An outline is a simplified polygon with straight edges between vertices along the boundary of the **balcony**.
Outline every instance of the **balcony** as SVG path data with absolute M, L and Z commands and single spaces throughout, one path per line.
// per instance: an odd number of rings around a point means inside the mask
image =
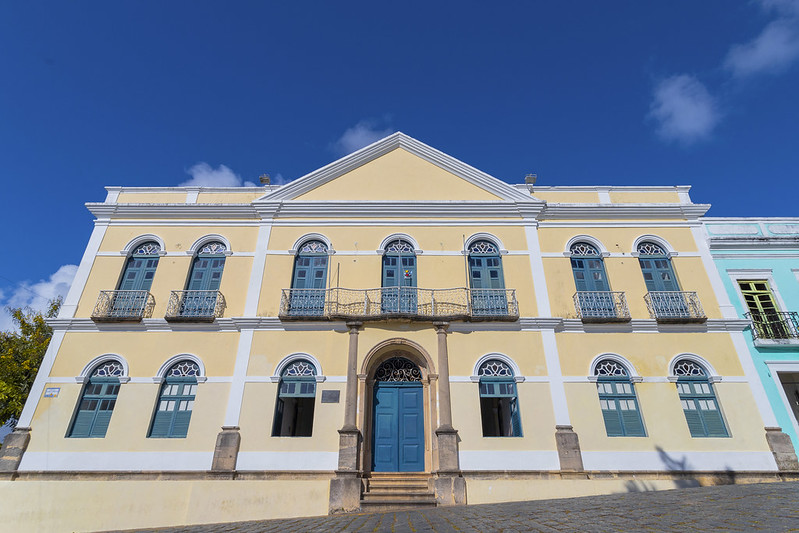
M 218 290 L 184 290 L 182 291 L 171 291 L 165 319 L 172 322 L 212 322 L 217 318 L 222 317 L 226 305 L 224 297 Z
M 514 289 L 469 289 L 463 288 L 441 289 L 424 289 L 413 287 L 386 287 L 373 289 L 353 289 L 341 288 L 319 289 L 282 289 L 279 317 L 284 320 L 375 320 L 404 319 L 424 321 L 481 320 L 515 321 L 520 316 Z
M 144 318 L 151 317 L 155 302 L 154 297 L 146 290 L 114 290 L 112 291 L 101 291 L 91 317 L 94 322 L 102 322 L 140 321 Z
M 764 313 L 745 313 L 746 318 L 750 319 L 752 323 L 752 334 L 755 341 L 762 340 L 787 341 L 799 339 L 799 313 L 795 312 L 774 312 Z
M 695 292 L 679 291 L 657 291 L 653 292 L 648 292 L 644 297 L 651 317 L 662 323 L 680 323 L 705 322 L 707 317 Z
M 624 292 L 600 291 L 578 291 L 573 296 L 574 302 L 577 313 L 582 322 L 587 323 L 628 322 L 631 318 Z

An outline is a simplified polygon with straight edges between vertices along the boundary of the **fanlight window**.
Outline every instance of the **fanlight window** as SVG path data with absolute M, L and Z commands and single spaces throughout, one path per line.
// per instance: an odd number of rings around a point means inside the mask
M 136 247 L 133 251 L 131 255 L 135 256 L 150 255 L 158 255 L 161 251 L 161 247 L 157 242 L 153 241 L 148 241 Z
M 498 254 L 498 250 L 496 246 L 492 243 L 488 241 L 484 240 L 480 240 L 471 244 L 469 248 L 469 254 Z
M 309 360 L 301 359 L 292 362 L 283 369 L 279 384 L 273 425 L 272 436 L 289 437 L 308 437 L 312 435 L 315 400 L 316 381 L 315 377 L 317 373 L 315 366 Z
M 123 366 L 117 361 L 107 361 L 97 366 L 92 372 L 83 389 L 68 435 L 69 437 L 98 438 L 105 437 L 117 398 L 120 386 L 119 377 L 123 376 Z
M 299 251 L 300 254 L 327 254 L 328 248 L 326 244 L 320 241 L 316 240 L 311 240 L 305 242 L 301 247 Z
M 393 357 L 383 362 L 378 368 L 375 373 L 375 381 L 406 382 L 421 381 L 422 377 L 418 366 L 408 359 L 401 357 Z
M 663 248 L 659 245 L 648 241 L 639 243 L 637 250 L 640 255 L 659 256 L 666 256 L 667 254 Z
M 415 251 L 411 244 L 406 241 L 401 239 L 391 241 L 386 247 L 385 250 L 386 253 L 391 253 L 414 254 Z
M 677 389 L 688 427 L 692 437 L 728 437 L 729 433 L 726 428 L 714 390 L 705 369 L 696 362 L 688 360 L 681 360 L 674 365 L 674 372 L 677 377 Z
M 211 242 L 207 243 L 199 250 L 198 255 L 222 255 L 227 251 L 227 247 L 222 242 L 216 241 Z
M 616 361 L 605 359 L 596 364 L 595 371 L 600 405 L 602 412 L 607 435 L 612 437 L 617 436 L 644 436 L 645 434 L 634 386 L 627 371 L 622 364 Z
M 156 438 L 183 438 L 187 436 L 197 390 L 197 377 L 200 373 L 200 368 L 194 361 L 184 360 L 173 365 L 166 373 L 165 379 L 161 388 L 149 436 Z
M 591 257 L 599 257 L 600 255 L 597 249 L 593 245 L 583 242 L 579 242 L 572 245 L 570 249 L 571 254 L 573 255 Z
M 478 370 L 482 428 L 484 437 L 521 437 L 522 433 L 517 392 L 513 371 L 508 364 L 498 359 L 491 359 L 482 363 Z

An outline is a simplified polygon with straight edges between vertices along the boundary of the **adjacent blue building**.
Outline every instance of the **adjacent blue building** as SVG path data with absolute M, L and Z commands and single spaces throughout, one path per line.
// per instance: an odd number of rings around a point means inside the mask
M 751 325 L 744 335 L 760 378 L 779 425 L 791 437 L 795 450 L 799 449 L 799 218 L 705 218 L 703 222 L 711 253 L 729 298 L 740 317 L 749 321 Z

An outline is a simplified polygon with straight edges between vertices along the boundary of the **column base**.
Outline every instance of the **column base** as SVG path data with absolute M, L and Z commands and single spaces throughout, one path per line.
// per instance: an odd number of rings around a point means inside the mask
M 329 514 L 338 514 L 356 511 L 360 509 L 360 505 L 362 489 L 361 473 L 356 471 L 336 471 L 336 476 L 330 482 L 329 505 Z
M 435 430 L 438 447 L 438 472 L 460 472 L 459 464 L 458 445 L 458 432 L 450 426 L 441 426 Z
M 18 427 L 5 437 L 0 453 L 0 472 L 13 472 L 17 471 L 18 467 L 30 441 L 30 437 L 31 428 L 27 427 Z
M 236 470 L 237 457 L 240 447 L 241 439 L 239 426 L 223 426 L 221 431 L 217 436 L 212 463 L 212 471 L 219 472 L 232 472 Z
M 766 427 L 766 440 L 773 454 L 779 470 L 799 470 L 799 460 L 790 438 L 780 427 Z
M 339 445 L 338 471 L 347 472 L 360 472 L 359 466 L 361 434 L 357 428 L 345 426 L 338 431 L 340 436 Z
M 561 471 L 584 471 L 578 435 L 574 431 L 572 425 L 556 425 L 556 430 L 555 437 Z
M 439 471 L 434 473 L 433 481 L 435 497 L 438 505 L 443 506 L 466 505 L 466 485 L 465 480 L 460 474 L 460 472 L 443 472 Z

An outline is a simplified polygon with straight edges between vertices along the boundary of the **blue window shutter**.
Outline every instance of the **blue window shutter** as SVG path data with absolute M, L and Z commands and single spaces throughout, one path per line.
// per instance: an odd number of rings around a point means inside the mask
M 182 438 L 187 436 L 190 421 L 192 412 L 191 410 L 176 410 L 175 417 L 170 437 Z
M 724 423 L 712 385 L 707 378 L 689 378 L 679 378 L 677 385 L 678 392 L 688 427 L 692 437 L 728 437 L 729 434 Z
M 625 433 L 628 436 L 645 436 L 642 420 L 638 407 L 637 400 L 628 400 L 628 410 L 621 409 L 620 411 Z M 630 407 L 634 404 L 634 409 Z
M 717 405 L 715 410 L 706 410 L 700 411 L 704 420 L 705 426 L 707 430 L 707 436 L 712 437 L 727 437 L 728 433 Z
M 70 433 L 70 437 L 89 437 L 95 415 L 95 412 L 89 411 L 79 410 L 73 423 Z
M 82 391 L 77 410 L 69 433 L 69 437 L 83 437 L 100 438 L 105 437 L 115 405 L 119 389 L 119 380 L 116 378 L 94 377 L 88 380 Z
M 195 377 L 167 377 L 161 389 L 156 406 L 149 436 L 155 438 L 183 438 L 187 436 L 195 395 L 197 381 Z
M 511 410 L 512 420 L 513 436 L 522 437 L 522 432 L 518 398 L 514 397 L 511 401 Z
M 619 407 L 616 400 L 607 400 L 607 408 L 603 408 L 602 412 L 607 434 L 609 436 L 623 436 L 624 432 L 621 419 L 619 412 Z
M 156 411 L 154 417 L 150 434 L 150 437 L 168 437 L 173 415 L 172 411 L 160 410 L 159 411 L 160 403 L 159 401 L 159 406 L 156 407 Z
M 150 290 L 159 259 L 157 256 L 135 256 L 129 258 L 118 287 L 118 290 Z
M 634 384 L 626 377 L 600 377 L 597 382 L 597 388 L 607 436 L 646 436 L 635 392 Z
M 666 256 L 639 256 L 639 262 L 646 285 L 648 291 L 679 291 L 680 288 L 675 275 L 670 258 Z
M 697 406 L 694 400 L 684 400 L 687 404 L 687 409 L 684 405 L 684 413 L 689 430 L 692 437 L 702 437 L 706 436 L 704 425 Z

